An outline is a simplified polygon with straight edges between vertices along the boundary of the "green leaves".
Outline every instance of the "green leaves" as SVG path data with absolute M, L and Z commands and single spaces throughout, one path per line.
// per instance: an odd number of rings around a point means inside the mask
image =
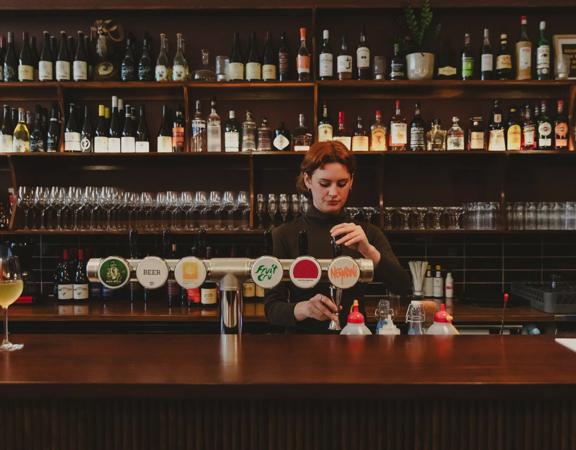
M 417 12 L 413 7 L 409 0 L 408 0 L 404 10 L 405 14 L 405 18 L 409 36 L 408 46 L 414 51 L 425 51 L 432 48 L 440 32 L 440 24 L 434 25 L 434 17 L 430 0 L 423 0 L 421 8 Z

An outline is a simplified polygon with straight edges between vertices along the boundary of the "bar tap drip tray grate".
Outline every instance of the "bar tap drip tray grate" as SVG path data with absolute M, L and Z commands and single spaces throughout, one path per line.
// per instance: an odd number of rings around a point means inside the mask
M 562 283 L 556 283 L 554 288 L 549 284 L 523 283 L 512 283 L 511 289 L 511 293 L 525 299 L 529 300 L 531 307 L 548 313 L 552 313 L 556 314 L 561 313 L 576 313 L 576 284 L 564 282 Z

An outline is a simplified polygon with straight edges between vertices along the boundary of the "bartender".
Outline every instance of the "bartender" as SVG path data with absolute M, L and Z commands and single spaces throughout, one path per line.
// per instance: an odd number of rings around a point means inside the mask
M 335 141 L 326 141 L 313 144 L 302 161 L 296 188 L 311 199 L 310 209 L 299 217 L 274 229 L 272 233 L 274 256 L 281 259 L 293 259 L 298 257 L 298 233 L 303 230 L 307 231 L 309 255 L 319 259 L 334 257 L 330 238 L 334 237 L 342 249 L 342 255 L 371 259 L 374 264 L 374 280 L 384 283 L 383 288 L 403 296 L 410 292 L 410 281 L 408 273 L 402 268 L 393 252 L 387 239 L 378 227 L 366 223 L 358 224 L 350 222 L 343 210 L 353 185 L 356 164 L 354 156 L 342 143 Z M 311 289 L 302 289 L 285 282 L 267 291 L 265 298 L 265 311 L 268 321 L 273 325 L 288 327 L 296 331 L 315 333 L 327 332 L 330 320 L 337 319 L 340 313 L 340 322 L 344 327 L 348 313 L 354 299 L 358 299 L 363 310 L 363 288 L 360 283 L 350 289 L 344 290 L 340 312 L 329 296 L 329 286 L 320 284 Z

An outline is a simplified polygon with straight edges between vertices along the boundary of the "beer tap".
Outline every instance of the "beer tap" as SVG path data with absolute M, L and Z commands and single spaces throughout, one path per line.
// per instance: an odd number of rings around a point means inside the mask
M 335 286 L 332 283 L 330 286 L 330 295 L 332 300 L 336 306 L 339 314 L 340 306 L 341 305 L 343 289 Z M 335 242 L 337 241 L 336 237 L 331 237 L 331 241 L 333 257 L 335 259 L 342 256 L 342 246 Z M 341 327 L 340 323 L 339 316 L 337 320 L 332 320 L 329 325 L 329 330 L 334 331 L 340 331 Z

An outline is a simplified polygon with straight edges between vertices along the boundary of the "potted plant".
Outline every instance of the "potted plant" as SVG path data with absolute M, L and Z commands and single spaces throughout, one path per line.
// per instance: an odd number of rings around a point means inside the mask
M 407 52 L 406 59 L 407 77 L 411 80 L 421 80 L 432 79 L 434 74 L 434 54 L 432 50 L 440 32 L 440 24 L 435 24 L 430 0 L 423 0 L 421 8 L 415 11 L 409 0 L 404 10 L 407 29 L 407 38 L 405 44 Z

